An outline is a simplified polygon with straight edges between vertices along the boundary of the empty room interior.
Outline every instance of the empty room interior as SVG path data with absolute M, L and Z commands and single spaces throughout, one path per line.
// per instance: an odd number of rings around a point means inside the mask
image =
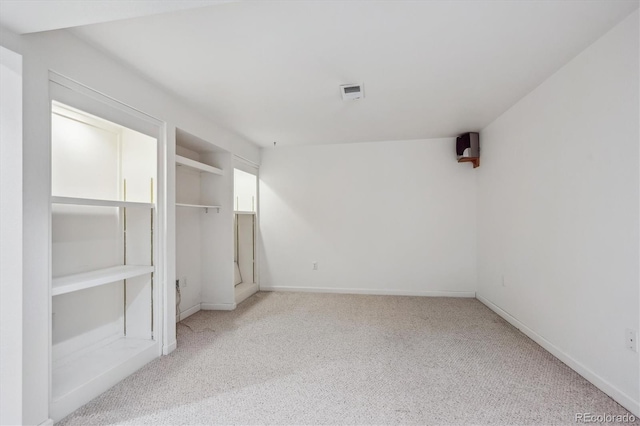
M 0 425 L 320 424 L 537 425 L 594 423 L 640 424 L 640 148 L 640 23 L 639 0 L 281 1 L 0 1 L 0 227 Z

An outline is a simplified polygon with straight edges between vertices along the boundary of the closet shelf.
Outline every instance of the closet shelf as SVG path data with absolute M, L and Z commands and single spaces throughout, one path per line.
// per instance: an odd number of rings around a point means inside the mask
M 176 207 L 198 208 L 200 208 L 208 210 L 209 208 L 216 209 L 217 209 L 218 213 L 221 206 L 213 205 L 205 205 L 193 204 L 175 203 Z
M 195 171 L 209 173 L 218 175 L 222 175 L 224 173 L 221 169 L 205 164 L 199 162 L 176 154 L 176 166 L 183 166 Z
M 115 207 L 120 207 L 143 208 L 149 209 L 154 208 L 154 204 L 152 203 L 135 202 L 127 201 L 105 200 L 96 199 L 80 198 L 68 197 L 52 196 L 50 201 L 54 204 L 66 204 L 71 205 L 92 206 Z
M 52 397 L 53 403 L 64 405 L 65 395 L 75 400 L 73 393 L 86 392 L 83 388 L 90 387 L 93 381 L 113 381 L 108 375 L 113 369 L 125 367 L 129 363 L 129 368 L 134 370 L 140 367 L 140 361 L 136 359 L 139 355 L 145 357 L 145 352 L 150 351 L 148 358 L 155 355 L 157 348 L 157 342 L 152 340 L 121 337 L 115 340 L 107 340 L 106 343 L 81 354 L 83 356 L 73 356 L 66 360 L 54 364 L 52 371 Z
M 72 292 L 99 286 L 135 277 L 154 272 L 154 267 L 147 265 L 122 265 L 113 267 L 76 274 L 53 278 L 52 283 L 52 295 L 56 296 Z
M 241 214 L 250 215 L 254 215 L 257 213 L 253 211 L 237 211 L 237 210 L 233 212 L 236 214 Z

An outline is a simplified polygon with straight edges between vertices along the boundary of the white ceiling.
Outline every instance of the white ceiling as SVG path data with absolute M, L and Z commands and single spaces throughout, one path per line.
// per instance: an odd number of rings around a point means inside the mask
M 261 145 L 315 144 L 446 137 L 483 128 L 613 26 L 638 7 L 638 1 L 379 1 L 375 2 L 301 1 L 238 2 L 77 28 L 72 31 L 122 60 L 201 110 L 206 115 Z M 365 100 L 342 102 L 339 89 L 340 84 L 364 82 Z
M 144 16 L 211 5 L 230 1 L 200 0 L 155 0 L 133 1 L 110 0 L 0 0 L 0 24 L 19 34 L 46 31 Z

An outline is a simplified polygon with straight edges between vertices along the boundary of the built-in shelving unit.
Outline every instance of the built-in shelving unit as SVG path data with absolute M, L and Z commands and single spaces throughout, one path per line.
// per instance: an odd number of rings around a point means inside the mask
M 176 129 L 176 183 L 176 277 L 179 303 L 177 319 L 181 320 L 200 310 L 231 310 L 258 290 L 255 262 L 257 188 L 257 168 L 253 173 L 243 172 L 236 167 L 238 159 L 225 149 L 180 129 Z M 201 210 L 207 211 L 213 208 L 221 214 L 203 214 Z
M 175 159 L 176 171 L 175 194 L 176 240 L 176 278 L 179 294 L 178 319 L 181 320 L 202 309 L 231 309 L 235 307 L 233 288 L 233 260 L 231 253 L 233 217 L 230 213 L 233 208 L 231 153 L 218 146 L 180 129 L 176 129 L 176 154 Z M 219 214 L 211 214 L 213 208 Z
M 157 157 L 158 142 L 155 138 L 54 102 L 52 111 L 51 164 L 52 175 L 51 216 L 52 275 L 51 280 L 52 314 L 51 379 L 51 417 L 56 421 L 88 402 L 159 355 L 160 344 L 154 330 L 160 322 L 157 300 L 155 240 L 158 228 L 156 207 Z

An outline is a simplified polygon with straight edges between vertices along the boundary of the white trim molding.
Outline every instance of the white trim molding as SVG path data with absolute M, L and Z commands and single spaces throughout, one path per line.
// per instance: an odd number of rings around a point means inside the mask
M 534 341 L 554 356 L 609 396 L 636 416 L 640 417 L 640 402 L 633 400 L 630 396 L 623 392 L 582 364 L 574 359 L 556 346 L 495 304 L 481 295 L 475 297 L 482 303 Z
M 201 303 L 201 309 L 204 310 L 223 310 L 230 311 L 236 309 L 236 303 L 228 304 L 219 304 L 205 303 Z
M 167 345 L 163 346 L 163 355 L 168 355 L 174 351 L 177 347 L 177 340 L 175 340 L 173 341 Z
M 23 301 L 28 299 L 23 299 L 23 243 L 24 239 L 23 224 L 23 100 L 22 55 L 0 46 L 0 90 L 2 94 L 0 101 L 0 119 L 3 123 L 0 127 L 0 193 L 0 241 L 0 289 L 0 375 L 2 382 L 0 389 L 0 424 L 22 424 L 24 420 L 23 367 L 28 364 L 23 359 L 24 334 L 23 329 Z
M 448 297 L 471 298 L 476 298 L 476 293 L 472 291 L 440 291 L 436 290 L 430 291 L 409 291 L 399 290 L 377 289 L 342 288 L 308 287 L 280 286 L 270 286 L 260 285 L 260 291 L 273 291 L 300 292 L 323 293 L 352 294 L 381 295 L 404 296 Z
M 179 315 L 176 315 L 176 323 L 185 319 L 192 315 L 201 310 L 201 304 L 199 303 L 183 311 L 181 311 Z

